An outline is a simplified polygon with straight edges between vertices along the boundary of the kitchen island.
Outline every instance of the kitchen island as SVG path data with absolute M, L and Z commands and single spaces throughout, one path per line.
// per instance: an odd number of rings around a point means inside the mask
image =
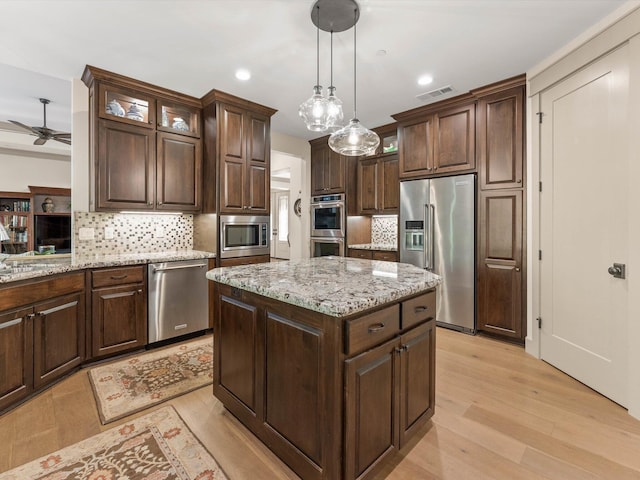
M 206 276 L 214 282 L 214 395 L 246 426 L 303 479 L 352 479 L 371 478 L 427 423 L 434 410 L 435 386 L 435 288 L 441 280 L 438 276 L 411 265 L 340 257 L 320 257 L 309 259 L 221 268 L 209 271 Z

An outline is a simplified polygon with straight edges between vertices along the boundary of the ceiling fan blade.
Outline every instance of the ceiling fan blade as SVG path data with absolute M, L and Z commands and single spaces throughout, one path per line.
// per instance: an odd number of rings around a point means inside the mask
M 53 140 L 69 145 L 71 145 L 71 141 L 70 139 L 60 138 L 54 135 Z
M 39 134 L 39 132 L 38 132 L 31 127 L 14 120 L 9 120 L 9 122 L 14 124 L 22 128 L 27 130 L 31 133 Z
M 59 133 L 54 133 L 53 136 L 55 138 L 71 138 L 71 133 L 65 133 L 61 132 Z
M 42 144 L 46 143 L 47 139 L 43 137 L 40 137 L 36 139 L 33 144 L 36 145 L 44 145 Z

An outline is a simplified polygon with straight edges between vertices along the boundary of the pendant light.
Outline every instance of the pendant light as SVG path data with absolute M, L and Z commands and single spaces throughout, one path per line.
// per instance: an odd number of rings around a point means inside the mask
M 331 32 L 330 65 L 330 85 L 328 89 L 329 93 L 327 100 L 327 115 L 326 122 L 327 130 L 332 132 L 342 128 L 342 122 L 344 117 L 341 100 L 335 95 L 335 87 L 333 84 L 333 29 Z
M 316 84 L 313 90 L 313 95 L 299 106 L 298 114 L 303 118 L 308 130 L 313 131 L 322 132 L 327 130 L 327 115 L 328 107 L 327 100 L 324 96 L 322 90 L 319 80 L 319 23 L 318 21 L 317 32 L 317 73 Z M 320 13 L 320 5 L 317 3 L 313 10 L 317 9 L 317 16 L 319 19 Z
M 349 156 L 358 156 L 373 154 L 380 142 L 378 135 L 361 124 L 357 118 L 356 97 L 357 92 L 356 88 L 356 26 L 358 15 L 357 4 L 354 13 L 354 114 L 348 125 L 331 134 L 328 143 L 330 148 L 334 151 L 342 155 Z

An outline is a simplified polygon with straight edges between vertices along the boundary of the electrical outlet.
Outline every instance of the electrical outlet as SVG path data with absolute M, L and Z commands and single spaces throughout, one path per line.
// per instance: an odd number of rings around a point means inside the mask
M 95 236 L 95 232 L 94 228 L 82 227 L 83 228 L 79 228 L 79 240 L 93 240 Z
M 163 226 L 156 226 L 155 229 L 155 237 L 158 238 L 163 238 L 165 235 L 165 230 Z
M 104 230 L 104 238 L 107 239 L 113 239 L 114 237 L 114 227 L 105 227 Z

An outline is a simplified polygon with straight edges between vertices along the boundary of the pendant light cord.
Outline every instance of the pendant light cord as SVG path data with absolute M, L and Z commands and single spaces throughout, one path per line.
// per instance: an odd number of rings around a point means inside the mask
M 320 7 L 319 5 L 317 6 L 318 12 L 317 35 L 317 78 L 316 85 L 319 85 L 319 34 L 320 14 Z
M 356 41 L 357 35 L 356 35 L 357 13 L 358 12 L 357 8 L 355 9 L 354 10 L 354 41 L 354 119 L 357 119 L 356 96 Z
M 330 35 L 330 87 L 333 87 L 333 30 L 331 30 Z

